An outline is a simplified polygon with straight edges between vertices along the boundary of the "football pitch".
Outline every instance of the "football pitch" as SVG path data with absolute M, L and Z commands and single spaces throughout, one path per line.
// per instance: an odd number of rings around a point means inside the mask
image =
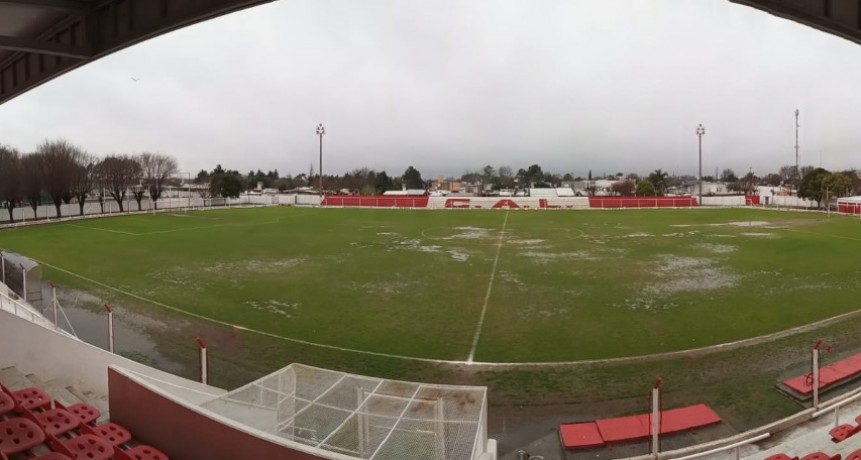
M 861 220 L 822 214 L 733 209 L 593 211 L 436 211 L 276 208 L 269 207 L 94 219 L 0 231 L 0 246 L 42 262 L 44 279 L 100 295 L 111 294 L 280 338 L 348 350 L 423 359 L 501 363 L 556 362 L 624 357 L 691 349 L 747 339 L 800 326 L 858 309 L 861 292 L 861 271 L 857 255 L 861 249 Z

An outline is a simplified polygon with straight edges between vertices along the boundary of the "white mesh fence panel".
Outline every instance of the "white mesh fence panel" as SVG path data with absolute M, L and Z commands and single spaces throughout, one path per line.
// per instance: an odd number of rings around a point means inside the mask
M 423 384 L 379 379 L 294 364 L 204 404 L 207 409 L 284 439 L 342 455 L 365 459 L 472 460 L 480 455 L 486 442 L 486 388 Z

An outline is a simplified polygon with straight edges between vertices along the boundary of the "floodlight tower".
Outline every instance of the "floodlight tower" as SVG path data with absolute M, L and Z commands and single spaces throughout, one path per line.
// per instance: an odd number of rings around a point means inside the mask
M 705 134 L 705 129 L 703 125 L 699 124 L 696 129 L 696 135 L 698 136 L 699 150 L 699 162 L 698 183 L 699 181 L 698 194 L 699 200 L 698 204 L 702 207 L 702 188 L 703 184 L 702 177 L 702 138 Z
M 319 184 L 320 192 L 321 196 L 324 195 L 323 186 L 323 178 L 322 171 L 323 173 L 322 164 L 322 144 L 323 136 L 325 133 L 325 128 L 321 122 L 316 128 L 316 133 L 319 137 Z

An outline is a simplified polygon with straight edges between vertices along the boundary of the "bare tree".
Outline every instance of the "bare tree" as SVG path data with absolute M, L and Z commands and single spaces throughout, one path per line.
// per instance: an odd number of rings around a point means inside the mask
M 80 151 L 76 158 L 76 166 L 71 191 L 73 196 L 79 204 L 80 215 L 84 216 L 84 209 L 87 197 L 91 194 L 96 186 L 97 182 L 96 168 L 97 160 L 95 156 Z M 102 205 L 102 213 L 104 211 Z
M 37 217 L 37 209 L 41 202 L 42 192 L 42 177 L 41 164 L 42 162 L 41 155 L 37 153 L 32 153 L 21 158 L 22 195 L 33 210 L 34 214 L 34 218 Z
M 19 153 L 16 149 L 6 146 L 0 145 L 0 202 L 4 203 L 4 207 L 8 210 L 10 222 L 14 221 L 13 211 L 20 203 L 23 199 L 22 181 L 21 174 L 21 157 Z
M 623 196 L 633 196 L 636 189 L 636 181 L 629 179 L 625 179 L 614 182 L 611 186 L 611 191 L 616 194 Z
M 96 168 L 98 174 L 101 179 L 103 187 L 114 199 L 118 204 L 120 212 L 124 211 L 123 203 L 130 188 L 139 183 L 141 174 L 140 164 L 136 159 L 128 155 L 109 155 L 100 162 Z
M 81 154 L 81 150 L 64 140 L 46 141 L 37 147 L 37 152 L 40 156 L 42 184 L 46 192 L 55 206 L 57 217 L 61 217 L 61 207 L 65 197 L 69 197 L 77 169 L 76 157 Z
M 156 207 L 156 202 L 162 195 L 165 187 L 173 176 L 178 172 L 178 165 L 176 160 L 172 157 L 160 154 L 144 153 L 140 156 L 143 178 L 143 182 L 149 193 L 153 206 Z

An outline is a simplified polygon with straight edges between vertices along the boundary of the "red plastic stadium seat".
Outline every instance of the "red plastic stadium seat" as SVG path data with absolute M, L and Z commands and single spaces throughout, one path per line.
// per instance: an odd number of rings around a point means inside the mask
M 15 402 L 13 398 L 9 395 L 4 392 L 0 392 L 0 416 L 1 416 L 11 411 L 15 408 Z
M 861 460 L 861 449 L 859 449 L 847 455 L 846 459 L 844 460 Z
M 32 410 L 50 407 L 51 403 L 51 399 L 49 395 L 39 388 L 33 387 L 23 389 L 11 392 L 11 395 L 14 399 L 17 405 L 27 410 Z
M 112 446 L 119 447 L 129 442 L 132 438 L 132 436 L 128 430 L 120 425 L 115 423 L 110 422 L 99 425 L 93 427 L 86 425 L 83 426 L 83 432 L 92 434 L 97 436 L 111 444 Z
M 787 454 L 783 453 L 778 453 L 767 458 L 764 460 L 798 460 L 798 456 L 793 457 L 789 457 Z
M 57 408 L 29 415 L 34 419 L 46 434 L 57 436 L 66 433 L 75 429 L 80 425 L 80 419 L 65 409 Z
M 45 439 L 45 435 L 36 423 L 29 419 L 25 418 L 15 418 L 13 419 L 0 422 L 0 454 L 7 456 L 26 451 L 42 443 Z
M 51 435 L 49 444 L 54 451 L 61 453 L 74 459 L 101 460 L 109 460 L 114 454 L 113 447 L 109 443 L 94 435 L 90 434 L 85 434 L 66 440 L 59 440 Z
M 82 425 L 86 425 L 95 422 L 101 415 L 100 411 L 91 405 L 84 403 L 77 403 L 70 406 L 66 407 L 67 410 L 79 418 Z M 62 404 L 57 406 L 62 407 Z
M 843 441 L 854 435 L 858 432 L 861 427 L 856 426 L 852 425 L 844 424 L 845 425 L 840 425 L 830 430 L 829 433 L 832 437 L 832 441 L 838 443 Z
M 153 447 L 145 445 L 139 445 L 125 451 L 116 448 L 114 460 L 169 460 L 168 456 Z

